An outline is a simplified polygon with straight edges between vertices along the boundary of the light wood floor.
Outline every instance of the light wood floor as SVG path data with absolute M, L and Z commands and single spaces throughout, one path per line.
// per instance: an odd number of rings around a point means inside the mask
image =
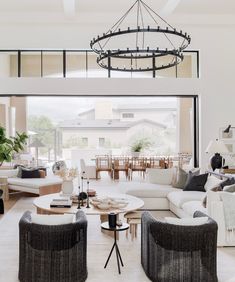
M 124 267 L 121 275 L 118 274 L 115 255 L 112 257 L 107 268 L 104 270 L 104 264 L 111 248 L 113 239 L 106 235 L 100 232 L 100 221 L 98 216 L 88 216 L 88 277 L 87 282 L 109 282 L 107 281 L 117 282 L 121 281 L 128 282 L 145 282 L 149 281 L 142 269 L 140 261 L 140 228 L 138 228 L 138 235 L 136 240 L 132 241 L 130 237 L 126 238 L 125 232 L 120 234 L 119 245 L 124 263 Z M 14 282 L 18 281 L 17 277 L 18 271 L 18 222 L 24 211 L 29 210 L 36 213 L 33 203 L 34 197 L 24 194 L 19 194 L 12 198 L 6 205 L 6 211 L 5 215 L 0 217 L 0 282 Z M 235 248 L 218 248 L 218 276 L 220 282 L 235 282 Z M 115 192 L 119 191 L 120 187 L 120 183 L 111 181 L 107 177 L 105 181 L 91 181 L 90 188 L 94 188 L 98 191 L 106 191 L 111 189 Z M 154 216 L 158 218 L 162 218 L 166 216 L 172 216 L 171 212 L 167 211 L 155 211 Z

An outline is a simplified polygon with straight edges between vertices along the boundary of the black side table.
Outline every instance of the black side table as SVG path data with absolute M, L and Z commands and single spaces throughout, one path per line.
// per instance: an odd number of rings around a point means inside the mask
M 128 229 L 129 228 L 129 224 L 125 223 L 122 224 L 122 226 L 116 226 L 116 228 L 113 228 L 109 227 L 109 223 L 107 222 L 105 222 L 101 224 L 101 228 L 105 230 L 112 231 L 114 232 L 114 243 L 110 252 L 107 260 L 104 267 L 105 268 L 107 267 L 108 263 L 114 249 L 115 247 L 117 262 L 119 274 L 121 274 L 120 268 L 120 264 L 121 261 L 121 265 L 124 266 L 123 263 L 120 252 L 118 247 L 117 240 L 117 232 L 123 231 Z M 119 263 L 119 259 L 120 261 Z

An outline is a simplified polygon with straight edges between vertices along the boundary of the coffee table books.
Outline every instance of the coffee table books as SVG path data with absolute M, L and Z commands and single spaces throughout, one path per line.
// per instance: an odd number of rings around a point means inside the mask
M 72 205 L 72 200 L 67 198 L 56 198 L 52 200 L 50 204 L 50 207 L 57 208 L 70 208 Z

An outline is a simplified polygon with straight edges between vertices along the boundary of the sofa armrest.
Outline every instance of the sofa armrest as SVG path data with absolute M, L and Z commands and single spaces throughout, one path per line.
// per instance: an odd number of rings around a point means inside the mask
M 218 226 L 218 236 L 217 245 L 219 246 L 223 246 L 227 245 L 227 232 L 225 222 L 224 212 L 223 203 L 221 199 L 221 194 L 226 192 L 216 192 L 210 191 L 208 192 L 207 201 L 208 211 L 208 215 L 217 222 Z

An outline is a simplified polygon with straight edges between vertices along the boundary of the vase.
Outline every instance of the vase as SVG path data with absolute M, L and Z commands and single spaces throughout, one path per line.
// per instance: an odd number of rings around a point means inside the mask
M 71 180 L 65 180 L 64 182 L 63 180 L 62 187 L 62 193 L 67 195 L 71 195 L 73 192 L 74 187 L 73 185 L 73 181 Z

